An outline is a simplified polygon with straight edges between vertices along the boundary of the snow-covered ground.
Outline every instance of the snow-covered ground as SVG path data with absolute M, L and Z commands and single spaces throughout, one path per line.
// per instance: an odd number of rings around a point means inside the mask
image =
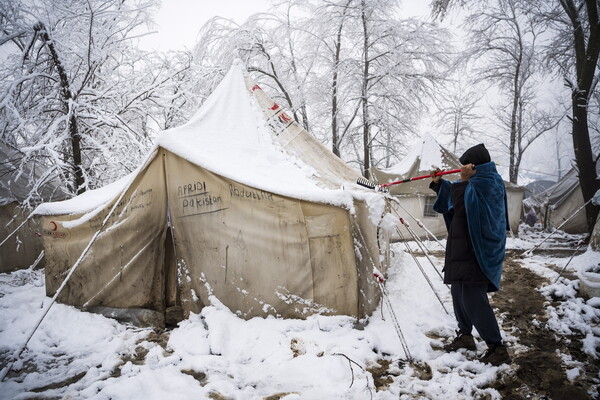
M 454 318 L 446 313 L 403 243 L 393 244 L 394 259 L 385 285 L 414 364 L 408 362 L 388 307 L 380 308 L 366 322 L 343 316 L 314 316 L 304 320 L 288 320 L 272 318 L 256 318 L 246 321 L 239 318 L 216 299 L 198 315 L 193 315 L 171 331 L 163 332 L 137 328 L 60 304 L 54 305 L 10 374 L 0 385 L 0 399 L 56 398 L 75 399 L 327 399 L 381 399 L 416 398 L 439 399 L 501 398 L 500 394 L 489 385 L 514 366 L 493 367 L 478 362 L 475 353 L 446 353 L 434 349 L 455 332 Z M 27 270 L 0 275 L 0 352 L 3 362 L 19 347 L 39 317 L 45 302 L 43 272 Z M 597 360 L 600 343 L 600 298 L 594 297 L 586 301 L 577 295 L 578 281 L 562 278 L 540 290 L 545 296 L 561 299 L 558 307 L 548 305 L 548 328 L 560 335 L 575 331 L 583 333 L 582 350 Z M 522 265 L 554 282 L 559 275 L 548 265 L 564 266 L 571 257 L 538 256 L 535 252 L 522 260 Z M 425 257 L 416 258 L 450 313 L 451 302 L 448 290 Z M 600 254 L 589 249 L 573 257 L 566 270 L 573 273 L 600 263 Z M 529 249 L 537 242 L 522 237 L 508 240 L 508 249 Z M 565 356 L 569 379 L 576 380 L 585 367 Z M 523 351 L 517 339 L 504 331 L 505 338 L 514 345 L 513 350 Z M 383 375 L 375 373 L 378 363 L 387 372 Z M 428 243 L 433 250 L 441 250 L 436 243 Z M 482 352 L 486 346 L 478 341 L 478 351 Z M 434 258 L 440 268 L 442 259 Z

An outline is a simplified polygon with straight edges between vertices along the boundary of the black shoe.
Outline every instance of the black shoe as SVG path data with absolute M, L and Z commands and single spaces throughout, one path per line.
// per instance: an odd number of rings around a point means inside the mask
M 506 347 L 502 344 L 490 344 L 488 348 L 485 352 L 478 360 L 484 363 L 488 363 L 494 366 L 499 366 L 503 364 L 511 364 L 511 358 L 508 352 Z
M 442 347 L 447 352 L 453 352 L 458 350 L 462 348 L 469 350 L 476 351 L 476 345 L 473 336 L 470 334 L 463 334 L 459 333 L 457 337 L 450 343 Z

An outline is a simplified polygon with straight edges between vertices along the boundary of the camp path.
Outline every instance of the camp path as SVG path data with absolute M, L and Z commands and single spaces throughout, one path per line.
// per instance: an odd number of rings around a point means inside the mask
M 503 329 L 518 338 L 518 343 L 512 343 L 513 355 L 512 359 L 513 367 L 509 372 L 501 376 L 492 386 L 499 391 L 503 399 L 540 399 L 544 398 L 555 399 L 584 399 L 593 398 L 587 393 L 590 389 L 598 394 L 598 362 L 581 351 L 582 333 L 574 333 L 570 335 L 559 335 L 547 328 L 548 319 L 547 304 L 557 308 L 563 299 L 557 297 L 549 300 L 540 292 L 541 288 L 550 284 L 549 279 L 542 277 L 526 267 L 519 251 L 509 251 L 505 263 L 501 290 L 492 296 L 492 304 L 499 313 Z M 570 382 L 567 371 L 571 368 L 564 364 L 564 359 L 572 359 L 571 363 L 579 363 L 584 366 L 583 376 L 574 383 Z M 570 273 L 566 273 L 565 281 L 569 282 L 577 278 Z M 561 268 L 552 263 L 546 266 L 559 272 Z M 545 251 L 546 254 L 557 253 Z

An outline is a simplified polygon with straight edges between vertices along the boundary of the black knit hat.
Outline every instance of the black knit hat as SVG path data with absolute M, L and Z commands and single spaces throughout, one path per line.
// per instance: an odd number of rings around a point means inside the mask
M 472 164 L 477 165 L 486 163 L 491 161 L 490 155 L 488 151 L 483 144 L 479 144 L 472 147 L 465 151 L 465 153 L 461 156 L 459 160 L 462 165 Z

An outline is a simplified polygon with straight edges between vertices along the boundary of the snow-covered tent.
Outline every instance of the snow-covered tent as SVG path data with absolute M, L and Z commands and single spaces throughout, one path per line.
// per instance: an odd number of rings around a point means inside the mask
M 244 318 L 271 315 L 302 318 L 315 313 L 354 315 L 363 318 L 375 309 L 379 299 L 378 287 L 372 276 L 374 267 L 385 273 L 389 258 L 388 239 L 385 232 L 387 201 L 381 194 L 355 185 L 358 173 L 326 149 L 286 114 L 247 74 L 238 61 L 197 113 L 185 125 L 162 133 L 146 162 L 133 174 L 104 188 L 86 193 L 68 201 L 41 205 L 35 212 L 43 215 L 47 295 L 54 295 L 70 269 L 97 233 L 97 237 L 57 299 L 63 303 L 157 325 L 186 317 L 216 299 Z
M 546 190 L 552 186 L 556 183 L 556 181 L 546 180 L 535 180 L 525 185 L 525 189 L 524 198 L 525 199 L 533 195 L 536 195 Z
M 580 187 L 577 169 L 573 168 L 562 177 L 558 182 L 542 192 L 529 197 L 522 202 L 527 210 L 533 208 L 538 217 L 538 221 L 546 227 L 551 227 L 556 228 L 564 224 L 560 229 L 566 232 L 575 234 L 588 232 L 585 210 L 582 210 L 576 214 L 574 213 L 583 206 L 584 202 L 583 195 Z
M 390 193 L 399 200 L 399 204 L 394 205 L 397 213 L 407 221 L 418 236 L 422 238 L 427 238 L 427 231 L 411 221 L 411 216 L 415 218 L 437 237 L 444 237 L 447 233 L 444 221 L 441 215 L 434 211 L 432 207 L 436 199 L 436 195 L 429 187 L 431 180 L 427 178 L 390 186 Z M 442 146 L 430 135 L 425 135 L 422 141 L 413 147 L 401 162 L 387 169 L 372 168 L 370 172 L 380 184 L 392 182 L 418 176 L 428 175 L 432 169 L 437 167 L 446 170 L 458 169 L 462 166 L 458 157 Z M 511 230 L 516 233 L 521 219 L 524 188 L 505 181 L 507 192 L 507 200 Z M 452 180 L 458 179 L 458 175 L 449 175 L 446 179 Z
M 43 251 L 42 241 L 35 235 L 39 229 L 37 219 L 33 218 L 26 220 L 32 210 L 27 206 L 39 204 L 43 201 L 60 200 L 68 197 L 60 188 L 60 182 L 57 177 L 49 173 L 46 168 L 39 167 L 33 162 L 21 164 L 23 154 L 0 139 L 0 212 L 0 242 L 9 237 L 6 241 L 0 248 L 0 273 L 26 268 L 34 264 Z M 14 235 L 10 236 L 22 223 L 26 223 Z

